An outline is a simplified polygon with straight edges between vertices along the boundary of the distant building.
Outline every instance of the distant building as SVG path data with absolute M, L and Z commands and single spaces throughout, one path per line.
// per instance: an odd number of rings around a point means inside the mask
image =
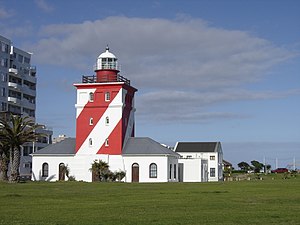
M 66 139 L 67 137 L 67 136 L 63 134 L 61 135 L 57 136 L 59 137 L 54 137 L 52 143 L 54 144 L 62 141 Z
M 231 163 L 223 159 L 223 171 L 225 169 L 230 170 L 234 169 L 233 168 Z
M 10 113 L 23 116 L 28 116 L 31 120 L 35 122 L 36 112 L 36 85 L 37 81 L 36 74 L 36 67 L 31 65 L 31 53 L 25 51 L 14 46 L 13 47 L 12 41 L 0 35 L 0 111 L 2 112 L 2 116 L 10 114 Z M 20 174 L 23 175 L 29 176 L 31 172 L 31 158 L 30 154 L 52 143 L 52 130 L 44 126 L 44 128 L 37 131 L 48 135 L 34 143 L 28 143 L 23 146 L 20 168 Z

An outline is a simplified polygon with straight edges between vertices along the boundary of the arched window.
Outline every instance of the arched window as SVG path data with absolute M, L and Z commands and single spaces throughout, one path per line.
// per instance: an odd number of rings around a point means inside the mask
M 109 117 L 107 116 L 105 120 L 105 124 L 108 125 L 109 125 Z
M 109 146 L 109 140 L 108 137 L 105 141 L 105 146 Z
M 89 94 L 89 101 L 92 102 L 94 101 L 94 94 L 95 93 L 91 92 Z
M 93 145 L 93 141 L 92 138 L 89 138 L 89 146 L 92 146 Z
M 42 177 L 48 177 L 48 173 L 49 169 L 48 163 L 43 163 L 42 168 Z
M 151 163 L 149 167 L 149 177 L 152 178 L 157 178 L 157 165 L 155 163 Z
M 93 118 L 91 116 L 89 123 L 91 125 L 93 125 Z

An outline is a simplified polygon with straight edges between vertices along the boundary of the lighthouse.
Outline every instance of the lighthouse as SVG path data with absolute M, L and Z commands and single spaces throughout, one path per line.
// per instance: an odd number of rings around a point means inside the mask
M 115 172 L 121 171 L 125 172 L 124 182 L 176 182 L 180 181 L 187 182 L 219 181 L 223 180 L 222 171 L 223 154 L 220 142 L 178 142 L 174 149 L 160 143 L 148 137 L 135 137 L 135 116 L 134 95 L 137 90 L 132 86 L 129 80 L 119 74 L 120 70 L 117 58 L 107 47 L 104 52 L 97 57 L 93 76 L 82 76 L 82 82 L 74 84 L 77 92 L 76 111 L 76 138 L 68 138 L 58 143 L 46 147 L 32 154 L 32 179 L 53 181 L 66 179 L 64 166 L 68 167 L 71 175 L 79 181 L 97 181 L 98 176 L 91 168 L 95 161 L 100 160 L 108 163 L 110 171 Z
M 134 115 L 135 111 L 134 102 L 134 95 L 137 90 L 130 85 L 130 80 L 120 75 L 120 71 L 117 57 L 109 51 L 108 45 L 104 52 L 98 56 L 94 70 L 94 75 L 90 76 L 82 76 L 82 82 L 74 84 L 77 90 L 77 100 L 75 105 L 76 111 L 76 140 L 75 155 L 96 155 L 100 154 L 111 155 L 122 155 L 122 150 L 127 141 L 130 137 L 134 137 L 134 128 L 135 124 Z

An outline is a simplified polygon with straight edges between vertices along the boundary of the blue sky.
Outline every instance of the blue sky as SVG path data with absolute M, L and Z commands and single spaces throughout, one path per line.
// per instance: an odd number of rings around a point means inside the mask
M 139 90 L 136 97 L 136 136 L 148 136 L 162 143 L 173 145 L 178 141 L 222 141 L 225 158 L 235 164 L 241 161 L 262 160 L 264 159 L 274 167 L 276 157 L 280 167 L 292 163 L 294 156 L 300 169 L 300 73 L 300 2 L 296 0 L 274 0 L 246 1 L 242 0 L 188 1 L 84 1 L 32 0 L 24 1 L 12 0 L 6 1 L 0 0 L 0 33 L 13 41 L 14 45 L 33 53 L 32 62 L 38 70 L 37 120 L 53 128 L 56 137 L 59 133 L 75 137 L 75 89 L 71 84 L 80 81 L 82 75 L 92 75 L 96 58 L 105 48 L 108 43 L 111 50 L 119 59 L 122 75 L 130 79 L 133 85 Z

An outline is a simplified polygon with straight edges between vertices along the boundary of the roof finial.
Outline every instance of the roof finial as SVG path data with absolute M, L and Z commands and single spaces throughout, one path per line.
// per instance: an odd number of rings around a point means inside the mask
M 107 51 L 109 51 L 109 47 L 107 43 L 106 50 Z

